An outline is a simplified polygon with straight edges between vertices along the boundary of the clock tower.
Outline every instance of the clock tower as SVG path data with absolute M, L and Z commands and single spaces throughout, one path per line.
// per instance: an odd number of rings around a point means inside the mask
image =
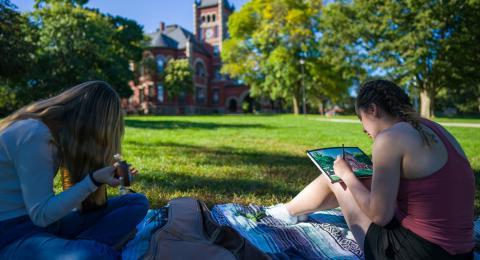
M 198 40 L 205 42 L 212 46 L 213 50 L 213 54 L 218 56 L 219 53 L 222 49 L 222 42 L 228 35 L 227 22 L 230 15 L 234 10 L 234 6 L 229 4 L 228 0 L 195 0 L 193 5 L 194 17 L 194 22 L 193 26 L 195 35 Z

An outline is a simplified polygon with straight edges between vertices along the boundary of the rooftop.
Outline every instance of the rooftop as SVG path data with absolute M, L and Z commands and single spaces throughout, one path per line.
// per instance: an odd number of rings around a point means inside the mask
M 209 53 L 203 45 L 202 43 L 197 40 L 193 34 L 184 28 L 178 25 L 174 24 L 175 25 L 167 25 L 164 29 L 160 28 L 155 32 L 147 34 L 150 38 L 150 40 L 147 44 L 147 46 L 152 48 L 159 47 L 175 49 L 180 50 L 186 48 L 187 42 L 189 39 L 192 43 L 195 51 L 204 53 L 209 55 Z
M 198 7 L 202 8 L 205 7 L 209 7 L 218 5 L 219 1 L 222 1 L 220 0 L 198 0 L 194 3 L 196 3 Z M 235 8 L 234 5 L 229 3 L 228 0 L 223 0 L 224 6 L 228 9 L 232 11 L 234 11 Z

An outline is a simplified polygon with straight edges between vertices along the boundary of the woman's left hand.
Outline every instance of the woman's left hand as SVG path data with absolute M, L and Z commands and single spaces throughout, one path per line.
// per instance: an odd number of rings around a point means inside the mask
M 138 175 L 138 170 L 130 165 L 129 166 L 129 170 L 132 176 L 134 177 Z
M 336 175 L 341 178 L 344 182 L 348 179 L 355 176 L 350 166 L 346 161 L 346 160 L 338 156 L 336 160 L 334 162 L 333 168 Z

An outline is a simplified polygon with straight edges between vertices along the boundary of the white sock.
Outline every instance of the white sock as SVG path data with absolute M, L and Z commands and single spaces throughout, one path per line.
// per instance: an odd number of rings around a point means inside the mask
M 286 204 L 278 204 L 273 206 L 266 208 L 265 213 L 268 215 L 285 222 L 288 224 L 295 224 L 298 222 L 298 218 L 295 216 L 290 215 L 285 205 Z
M 304 222 L 308 220 L 308 214 L 303 214 L 305 215 L 301 215 L 297 216 L 298 222 Z

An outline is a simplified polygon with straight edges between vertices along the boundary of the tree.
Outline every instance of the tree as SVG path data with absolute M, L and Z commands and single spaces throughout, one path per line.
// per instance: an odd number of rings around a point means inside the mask
M 271 99 L 282 98 L 292 98 L 294 114 L 298 114 L 300 102 L 302 95 L 302 79 L 308 95 L 327 96 L 335 96 L 340 92 L 344 92 L 348 86 L 351 80 L 345 72 L 351 69 L 345 60 L 336 60 L 340 62 L 334 65 L 329 57 L 324 54 L 321 45 L 322 35 L 319 28 L 322 5 L 322 1 L 317 0 L 292 1 L 288 0 L 252 0 L 243 6 L 241 10 L 233 14 L 229 19 L 229 26 L 230 38 L 223 43 L 222 58 L 223 63 L 222 72 L 240 79 L 250 86 L 252 96 L 269 95 Z M 330 77 L 332 71 L 339 73 L 343 77 Z M 303 69 L 300 60 L 305 60 Z
M 140 60 L 142 50 L 139 43 L 143 40 L 142 27 L 135 22 L 121 17 L 114 17 L 105 15 L 96 10 L 83 8 L 81 3 L 76 5 L 68 1 L 46 1 L 46 3 L 32 13 L 33 20 L 38 27 L 39 37 L 36 54 L 38 60 L 36 72 L 31 83 L 35 91 L 31 91 L 30 99 L 44 98 L 57 93 L 65 88 L 87 80 L 100 79 L 108 82 L 124 97 L 132 95 L 128 85 L 128 81 L 134 78 L 133 72 L 129 69 L 129 60 Z
M 0 113 L 5 114 L 25 104 L 38 99 L 43 99 L 61 92 L 65 88 L 89 80 L 97 79 L 109 82 L 123 98 L 132 95 L 128 82 L 134 79 L 134 75 L 129 66 L 130 61 L 137 61 L 141 59 L 142 49 L 141 43 L 144 39 L 142 27 L 132 20 L 117 16 L 112 16 L 103 14 L 97 10 L 84 8 L 85 0 L 36 0 L 36 11 L 23 15 L 19 14 L 8 0 L 0 0 L 0 77 Z
M 50 4 L 59 3 L 65 3 L 70 4 L 75 6 L 79 6 L 81 7 L 88 3 L 89 0 L 35 0 L 35 2 L 34 7 L 37 8 L 37 9 Z
M 193 90 L 193 74 L 191 66 L 188 59 L 170 59 L 167 64 L 164 71 L 163 76 L 163 83 L 166 91 L 170 98 L 177 97 L 177 105 L 178 103 L 178 97 L 182 94 L 191 93 Z
M 0 0 L 0 92 L 0 116 L 11 112 L 27 102 L 18 96 L 25 88 L 29 73 L 32 68 L 35 61 L 34 55 L 36 36 L 36 32 L 27 17 L 16 11 L 16 7 L 7 0 Z
M 480 11 L 480 1 L 468 1 L 462 7 L 462 17 L 456 21 L 459 32 L 457 37 L 450 37 L 448 44 L 448 49 L 446 49 L 446 56 L 449 61 L 456 66 L 451 67 L 449 72 L 443 75 L 449 87 L 444 89 L 439 96 L 444 103 L 450 107 L 455 107 L 462 112 L 480 112 L 480 80 L 480 70 L 477 68 L 480 63 L 480 21 L 479 17 Z
M 338 2 L 331 4 L 331 9 L 335 9 L 339 17 L 331 17 L 339 26 L 333 29 L 338 38 L 345 42 L 349 42 L 357 52 L 354 56 L 362 56 L 364 61 L 372 67 L 382 69 L 387 76 L 403 85 L 417 87 L 420 93 L 421 105 L 421 115 L 425 117 L 433 117 L 436 94 L 442 89 L 453 85 L 452 83 L 459 80 L 465 80 L 465 74 L 457 73 L 456 78 L 448 76 L 457 71 L 461 71 L 467 66 L 466 62 L 473 57 L 478 57 L 478 44 L 471 40 L 470 31 L 467 21 L 478 19 L 478 14 L 471 10 L 474 5 L 478 6 L 478 1 L 436 1 L 432 0 L 412 1 L 379 1 L 357 0 L 350 2 Z M 342 30 L 346 25 L 348 30 Z
M 15 10 L 16 7 L 7 0 L 0 0 L 0 58 L 0 78 L 9 78 L 9 79 L 22 77 L 28 70 L 33 60 L 31 51 L 34 47 L 32 40 L 32 28 L 27 18 Z

